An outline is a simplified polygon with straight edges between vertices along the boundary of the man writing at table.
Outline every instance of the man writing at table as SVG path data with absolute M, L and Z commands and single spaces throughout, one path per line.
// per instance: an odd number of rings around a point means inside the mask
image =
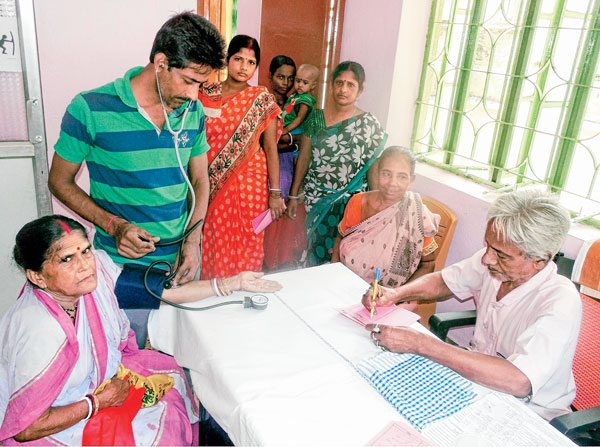
M 556 266 L 551 260 L 561 247 L 569 228 L 569 213 L 559 205 L 557 196 L 535 191 L 519 191 L 500 196 L 490 207 L 485 235 L 485 247 L 472 256 L 439 272 L 431 273 L 395 289 L 381 287 L 376 298 L 376 306 L 390 305 L 410 300 L 433 301 L 454 295 L 460 299 L 474 298 L 477 311 L 475 331 L 468 350 L 445 343 L 438 339 L 408 328 L 367 325 L 376 344 L 393 352 L 406 352 L 421 355 L 446 366 L 474 382 L 524 399 L 531 408 L 547 420 L 568 412 L 575 395 L 575 384 L 571 369 L 581 321 L 581 303 L 576 287 L 566 278 L 558 275 Z M 368 310 L 372 305 L 372 289 L 363 296 L 362 302 Z

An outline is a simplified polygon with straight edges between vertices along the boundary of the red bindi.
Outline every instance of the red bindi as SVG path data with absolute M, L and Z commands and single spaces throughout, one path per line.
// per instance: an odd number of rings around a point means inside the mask
M 80 247 L 77 247 L 78 252 L 80 249 Z

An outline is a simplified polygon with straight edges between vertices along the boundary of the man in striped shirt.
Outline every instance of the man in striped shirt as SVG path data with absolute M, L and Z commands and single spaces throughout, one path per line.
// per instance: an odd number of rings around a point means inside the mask
M 82 217 L 94 223 L 96 227 L 94 246 L 107 252 L 116 263 L 134 262 L 147 265 L 159 258 L 173 263 L 177 255 L 177 245 L 155 248 L 155 242 L 174 240 L 183 233 L 188 213 L 193 213 L 188 228 L 205 217 L 209 192 L 206 152 L 209 148 L 206 138 L 204 112 L 198 99 L 198 89 L 207 80 L 212 71 L 223 67 L 224 40 L 215 27 L 200 16 L 187 12 L 175 16 L 166 22 L 156 35 L 148 64 L 144 67 L 131 68 L 124 76 L 104 86 L 77 95 L 68 107 L 63 119 L 49 176 L 49 188 L 58 199 Z M 200 225 L 187 239 L 183 249 L 180 269 L 174 283 L 184 283 L 192 280 L 199 266 L 198 250 L 202 229 Z M 169 129 L 178 133 L 179 156 L 195 192 L 196 202 L 193 210 L 188 209 L 188 186 L 180 169 L 174 138 Z M 74 182 L 83 161 L 87 164 L 90 177 L 90 191 L 89 195 Z

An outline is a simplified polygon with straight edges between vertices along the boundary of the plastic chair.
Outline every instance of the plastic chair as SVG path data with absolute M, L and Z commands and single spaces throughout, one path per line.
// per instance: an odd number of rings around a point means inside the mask
M 600 392 L 598 386 L 600 382 L 600 370 L 598 366 L 600 359 L 600 302 L 587 294 L 598 294 L 600 287 L 600 240 L 585 243 L 576 261 L 571 280 L 580 285 L 582 304 L 582 322 L 577 346 L 573 362 L 573 373 L 577 388 L 576 398 L 571 405 L 575 412 L 554 418 L 551 422 L 553 426 L 580 445 L 600 445 Z
M 421 196 L 423 202 L 431 212 L 441 216 L 438 232 L 435 237 L 438 247 L 435 252 L 434 271 L 439 271 L 444 267 L 456 225 L 458 220 L 456 216 L 447 206 L 436 200 L 425 196 Z M 426 303 L 418 304 L 416 311 L 421 317 L 421 323 L 427 327 L 429 327 L 428 323 L 431 316 L 435 313 L 436 303 Z

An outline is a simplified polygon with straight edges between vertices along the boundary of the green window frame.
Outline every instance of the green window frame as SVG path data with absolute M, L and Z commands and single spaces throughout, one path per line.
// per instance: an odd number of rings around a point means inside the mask
M 412 134 L 412 148 L 419 159 L 502 190 L 526 187 L 544 188 L 560 193 L 561 199 L 577 216 L 574 220 L 589 219 L 600 215 L 600 0 L 433 0 Z

